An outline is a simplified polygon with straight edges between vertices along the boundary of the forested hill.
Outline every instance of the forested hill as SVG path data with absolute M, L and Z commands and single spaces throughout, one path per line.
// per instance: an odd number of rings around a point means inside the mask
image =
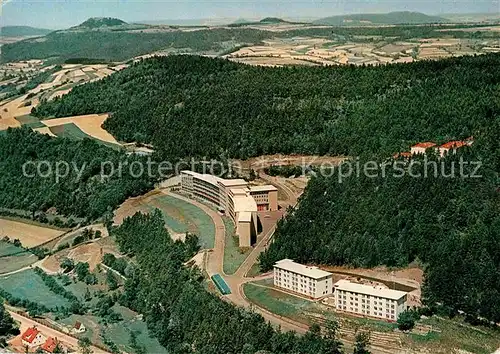
M 492 122 L 478 133 L 472 147 L 463 149 L 455 156 L 449 156 L 443 161 L 430 156 L 430 165 L 425 176 L 424 162 L 413 167 L 413 178 L 407 170 L 403 177 L 398 169 L 392 165 L 387 167 L 385 178 L 379 169 L 378 177 L 368 177 L 361 172 L 359 177 L 344 178 L 340 184 L 337 172 L 331 177 L 318 176 L 310 181 L 300 201 L 299 207 L 288 215 L 278 226 L 273 243 L 261 257 L 261 265 L 264 270 L 271 269 L 275 261 L 285 258 L 290 258 L 303 263 L 346 265 L 362 267 L 371 267 L 379 265 L 405 266 L 414 260 L 425 266 L 424 300 L 431 308 L 440 303 L 451 316 L 463 310 L 471 318 L 482 317 L 498 323 L 500 318 L 500 143 L 498 136 L 500 130 L 500 112 L 497 108 L 485 117 Z M 472 166 L 464 167 L 465 178 L 460 177 L 460 158 L 466 161 L 482 161 L 482 167 L 476 172 L 482 178 L 471 178 Z M 434 175 L 433 162 L 438 166 L 438 176 Z M 399 169 L 403 166 L 403 161 L 399 161 Z
M 35 36 L 43 36 L 53 31 L 48 29 L 35 28 L 27 26 L 5 26 L 0 28 L 0 35 L 4 37 L 14 37 Z
M 111 61 L 125 61 L 137 56 L 146 54 L 163 49 L 182 49 L 195 52 L 211 51 L 218 52 L 229 49 L 223 43 L 257 43 L 270 36 L 266 32 L 252 29 L 214 29 L 202 31 L 175 31 L 159 33 L 150 33 L 101 30 L 93 30 L 86 27 L 76 27 L 69 31 L 60 31 L 54 32 L 45 37 L 43 42 L 29 39 L 2 46 L 1 61 L 7 62 L 31 59 L 45 59 L 49 58 L 63 62 L 67 59 L 78 58 L 105 59 Z
M 430 140 L 444 141 L 469 137 L 492 123 L 491 111 L 498 108 L 500 101 L 495 99 L 500 81 L 500 54 L 477 56 L 399 65 L 392 65 L 376 67 L 297 67 L 275 68 L 252 67 L 223 60 L 192 56 L 176 56 L 147 59 L 103 80 L 77 87 L 71 93 L 53 101 L 41 104 L 33 113 L 40 117 L 77 115 L 113 111 L 112 117 L 106 121 L 105 128 L 121 140 L 153 143 L 158 151 L 166 157 L 200 156 L 217 157 L 221 155 L 239 158 L 276 153 L 297 153 L 346 155 L 381 154 L 385 156 L 398 151 L 406 151 L 411 143 Z
M 103 27 L 110 27 L 117 26 L 126 25 L 127 23 L 119 19 L 113 18 L 89 18 L 89 19 L 80 24 L 78 27 L 83 28 L 89 28 L 91 29 Z
M 51 208 L 55 208 L 59 215 L 81 217 L 89 221 L 94 220 L 110 212 L 128 197 L 140 195 L 153 188 L 155 178 L 144 175 L 138 179 L 125 172 L 123 176 L 113 175 L 108 178 L 102 178 L 101 171 L 102 164 L 108 164 L 103 173 L 110 173 L 112 164 L 115 172 L 120 164 L 131 163 L 136 160 L 142 161 L 146 159 L 135 155 L 127 157 L 125 153 L 113 150 L 88 139 L 78 142 L 64 138 L 54 138 L 34 132 L 28 128 L 24 127 L 17 129 L 9 129 L 0 138 L 0 206 L 4 208 L 31 211 L 35 217 L 43 219 L 44 212 Z M 35 173 L 36 167 L 40 167 L 40 173 Z M 55 174 L 59 164 L 59 176 Z

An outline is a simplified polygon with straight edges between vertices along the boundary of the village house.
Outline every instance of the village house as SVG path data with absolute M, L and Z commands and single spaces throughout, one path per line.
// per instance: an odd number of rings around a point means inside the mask
M 31 348 L 39 346 L 43 344 L 45 340 L 45 338 L 38 329 L 34 326 L 27 329 L 22 335 L 22 344 L 27 347 Z
M 58 345 L 58 341 L 57 338 L 55 338 L 49 337 L 41 347 L 42 350 L 48 353 L 54 353 Z
M 71 330 L 75 333 L 82 333 L 86 331 L 86 329 L 84 325 L 81 322 L 77 321 L 74 326 L 73 330 Z

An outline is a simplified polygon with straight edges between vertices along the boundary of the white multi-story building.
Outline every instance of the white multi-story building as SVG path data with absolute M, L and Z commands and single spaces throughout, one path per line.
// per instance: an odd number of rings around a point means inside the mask
M 273 186 L 249 186 L 248 182 L 242 179 L 224 179 L 208 174 L 202 174 L 190 171 L 181 171 L 181 191 L 188 194 L 193 197 L 199 198 L 214 205 L 231 218 L 235 224 L 237 233 L 239 237 L 239 247 L 249 247 L 256 242 L 258 230 L 258 211 L 274 211 L 278 210 L 277 196 L 277 189 Z
M 295 262 L 289 259 L 284 259 L 277 262 L 274 266 L 274 285 L 281 288 L 305 295 L 312 298 L 320 298 L 328 295 L 332 293 L 332 288 L 333 284 L 332 273 L 327 272 L 315 267 L 306 266 Z
M 376 287 L 352 282 L 344 279 L 339 281 L 333 285 L 334 291 L 335 305 L 337 310 L 358 314 L 363 316 L 372 317 L 383 319 L 390 321 L 396 321 L 401 313 L 407 309 L 407 293 L 405 292 L 384 288 L 380 286 Z

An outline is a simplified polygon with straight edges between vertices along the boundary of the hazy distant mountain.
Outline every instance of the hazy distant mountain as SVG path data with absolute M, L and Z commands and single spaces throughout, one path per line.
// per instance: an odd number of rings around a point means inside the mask
M 256 22 L 252 20 L 248 20 L 243 18 L 240 18 L 231 23 L 234 24 L 244 24 Z
M 312 22 L 316 24 L 339 26 L 382 25 L 411 24 L 445 23 L 450 21 L 442 17 L 436 16 L 431 16 L 417 12 L 393 12 L 385 14 L 357 14 L 333 16 L 320 19 Z
M 76 27 L 92 29 L 104 27 L 113 27 L 118 26 L 127 25 L 127 23 L 119 19 L 113 18 L 89 18 L 89 19 L 82 23 L 78 26 Z
M 462 22 L 460 23 L 467 22 L 472 23 L 483 22 L 487 22 L 500 23 L 500 12 L 497 13 L 474 13 L 466 14 L 468 13 L 456 14 L 441 14 L 441 16 L 453 22 Z
M 261 20 L 260 19 L 260 23 L 285 23 L 288 22 L 280 18 L 272 17 L 267 17 Z
M 43 36 L 53 31 L 48 29 L 35 28 L 27 26 L 6 26 L 4 27 L 0 27 L 0 35 L 4 37 L 14 37 L 35 36 Z

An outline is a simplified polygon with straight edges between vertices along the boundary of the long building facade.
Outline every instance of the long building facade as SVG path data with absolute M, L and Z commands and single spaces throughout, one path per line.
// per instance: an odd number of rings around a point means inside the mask
M 231 218 L 236 227 L 236 232 L 239 237 L 239 247 L 248 247 L 255 243 L 258 231 L 258 211 L 274 211 L 278 210 L 277 197 L 277 189 L 273 186 L 249 186 L 248 182 L 242 179 L 225 179 L 207 174 L 202 174 L 190 171 L 181 171 L 181 191 L 193 197 L 201 199 L 212 204 Z
M 342 279 L 333 285 L 334 290 L 335 306 L 338 311 L 348 312 L 368 317 L 372 317 L 392 321 L 396 321 L 401 313 L 407 309 L 407 293 L 405 292 L 388 289 L 380 286 L 376 287 L 369 285 L 355 283 L 348 280 Z
M 274 286 L 282 288 L 315 299 L 327 296 L 332 293 L 333 282 L 332 273 L 327 272 L 315 267 L 306 266 L 295 262 L 289 259 L 284 259 L 275 263 L 274 268 Z

